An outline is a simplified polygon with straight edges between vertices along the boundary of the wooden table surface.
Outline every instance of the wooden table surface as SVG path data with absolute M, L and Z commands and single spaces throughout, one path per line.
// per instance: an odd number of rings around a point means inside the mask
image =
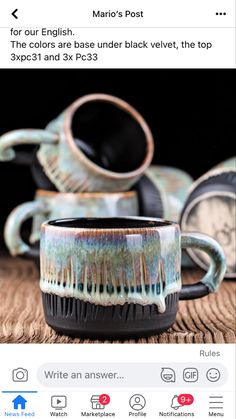
M 74 339 L 59 335 L 45 324 L 39 287 L 39 274 L 32 262 L 3 255 L 0 259 L 0 343 L 103 343 L 105 342 Z M 236 308 L 236 281 L 224 281 L 218 293 L 196 300 L 180 302 L 176 321 L 172 328 L 158 336 L 136 340 L 123 341 L 127 343 L 235 343 L 236 322 L 235 318 Z M 198 270 L 183 271 L 183 283 L 195 282 L 202 276 L 202 272 Z M 111 343 L 118 343 L 117 340 Z

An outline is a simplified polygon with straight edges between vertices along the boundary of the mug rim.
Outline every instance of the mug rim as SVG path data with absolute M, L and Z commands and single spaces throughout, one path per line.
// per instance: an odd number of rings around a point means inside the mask
M 128 179 L 140 175 L 148 168 L 151 163 L 154 152 L 154 142 L 151 130 L 145 120 L 139 112 L 127 102 L 115 96 L 101 93 L 94 93 L 92 94 L 84 95 L 71 104 L 67 109 L 65 113 L 65 118 L 63 127 L 63 131 L 73 152 L 92 170 L 101 174 L 106 177 L 109 177 L 115 179 Z M 89 102 L 107 102 L 127 113 L 139 124 L 144 134 L 146 141 L 147 151 L 144 159 L 137 169 L 127 172 L 121 173 L 103 168 L 90 160 L 75 144 L 71 129 L 71 123 L 73 115 L 78 108 Z
M 231 173 L 236 173 L 236 168 L 221 168 L 217 167 L 217 168 L 210 169 L 210 170 L 201 176 L 192 183 L 189 188 L 188 191 L 186 199 L 187 202 L 187 200 L 195 189 L 207 180 L 213 177 L 219 178 L 218 177 L 223 174 L 233 172 Z
M 160 229 L 174 227 L 178 227 L 179 229 L 179 224 L 173 221 L 169 221 L 161 218 L 127 216 L 127 217 L 87 217 L 82 218 L 78 217 L 64 218 L 46 221 L 42 223 L 41 230 L 47 228 L 58 229 L 64 229 L 67 231 L 86 231 L 109 232 L 122 232 L 126 231 L 130 233 L 136 234 L 141 233 L 147 230 L 150 231 L 154 231 Z M 116 220 L 120 222 L 123 220 L 126 224 L 129 220 L 132 224 L 133 221 L 138 224 L 129 226 L 125 225 L 124 227 L 120 226 L 116 227 L 112 226 L 107 227 L 101 226 L 102 227 L 96 226 L 73 226 L 73 223 L 80 222 L 85 224 L 88 223 L 98 223 L 104 221 L 113 221 Z M 62 225 L 72 221 L 72 226 Z M 142 224 L 139 227 L 138 223 Z M 154 225 L 149 225 L 152 223 Z
M 53 198 L 57 196 L 64 196 L 69 198 L 70 196 L 74 198 L 75 197 L 83 199 L 84 198 L 104 198 L 102 197 L 109 198 L 115 197 L 122 198 L 132 198 L 137 196 L 137 192 L 135 190 L 119 192 L 111 191 L 113 192 L 68 192 L 52 191 L 41 189 L 37 189 L 35 194 L 36 198 L 39 197 L 51 197 Z

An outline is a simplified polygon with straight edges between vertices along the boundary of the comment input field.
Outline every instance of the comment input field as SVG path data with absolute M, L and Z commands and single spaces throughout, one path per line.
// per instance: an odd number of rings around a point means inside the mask
M 151 363 L 49 363 L 41 366 L 38 371 L 38 379 L 41 385 L 48 387 L 101 387 L 108 386 L 113 388 L 136 387 L 144 388 L 145 387 L 174 387 L 191 385 L 192 386 L 216 387 L 225 384 L 228 374 L 226 368 L 220 364 L 201 364 L 173 363 L 169 364 Z

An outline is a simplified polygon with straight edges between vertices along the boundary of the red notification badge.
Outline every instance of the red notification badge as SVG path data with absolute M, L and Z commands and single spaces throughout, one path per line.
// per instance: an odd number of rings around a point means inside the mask
M 178 397 L 177 402 L 178 400 L 178 402 L 181 406 L 185 406 L 192 405 L 194 401 L 194 397 L 190 394 L 180 394 Z
M 110 402 L 110 396 L 107 394 L 101 394 L 99 397 L 99 402 L 101 405 L 105 405 L 104 406 L 109 404 Z

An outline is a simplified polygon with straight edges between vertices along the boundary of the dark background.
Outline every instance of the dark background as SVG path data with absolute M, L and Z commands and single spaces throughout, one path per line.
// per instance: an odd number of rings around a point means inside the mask
M 141 113 L 149 124 L 154 136 L 155 144 L 155 154 L 153 163 L 178 167 L 189 172 L 195 179 L 216 164 L 230 157 L 235 154 L 235 116 L 234 97 L 235 74 L 232 70 L 0 70 L 1 87 L 0 112 L 0 135 L 11 130 L 21 128 L 43 128 L 73 101 L 82 95 L 97 92 L 107 93 L 118 96 L 127 101 Z M 8 214 L 17 204 L 33 199 L 35 188 L 29 168 L 6 163 L 0 163 L 1 194 L 0 215 L 0 232 Z

